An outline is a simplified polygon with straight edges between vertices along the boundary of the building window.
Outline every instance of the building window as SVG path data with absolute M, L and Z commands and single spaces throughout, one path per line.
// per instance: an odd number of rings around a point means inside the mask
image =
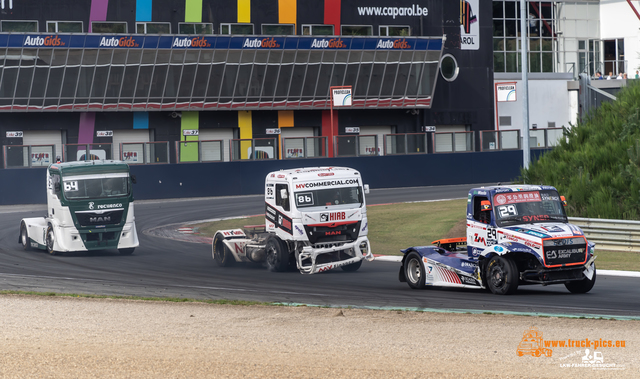
M 220 25 L 220 34 L 235 35 L 254 35 L 254 28 L 253 24 L 249 23 L 234 24 L 228 23 L 224 23 Z
M 101 22 L 91 21 L 91 33 L 117 33 L 122 34 L 127 33 L 127 22 Z
M 193 35 L 196 34 L 213 34 L 213 23 L 178 23 L 179 30 L 179 34 Z
M 444 79 L 450 82 L 454 81 L 457 77 L 459 72 L 459 68 L 456 58 L 449 54 L 447 54 L 442 57 L 440 64 L 440 72 Z
M 334 30 L 334 25 L 302 25 L 302 35 L 335 35 Z
M 555 72 L 559 69 L 565 70 L 554 62 L 554 53 L 557 49 L 558 35 L 557 31 L 559 14 L 565 8 L 558 8 L 557 3 L 548 1 L 528 1 L 528 11 L 526 17 L 529 57 L 529 72 Z M 493 0 L 493 34 L 494 72 L 521 72 L 520 51 L 520 22 L 521 18 L 519 1 L 511 0 Z M 573 13 L 576 9 L 566 10 L 566 14 L 575 17 Z M 572 58 L 574 64 L 578 58 Z
M 1 32 L 38 32 L 38 21 L 22 21 L 4 20 L 0 22 L 0 26 Z
M 83 33 L 83 21 L 47 21 L 47 33 Z
M 144 22 L 136 22 L 136 34 L 171 34 L 171 27 L 170 23 Z
M 383 25 L 379 25 L 379 36 L 400 36 L 402 37 L 411 35 L 409 26 L 387 25 L 389 26 Z
M 347 36 L 373 36 L 373 27 L 370 25 L 341 25 L 341 34 Z
M 261 27 L 262 31 L 262 35 L 295 35 L 295 28 L 294 24 L 262 24 Z

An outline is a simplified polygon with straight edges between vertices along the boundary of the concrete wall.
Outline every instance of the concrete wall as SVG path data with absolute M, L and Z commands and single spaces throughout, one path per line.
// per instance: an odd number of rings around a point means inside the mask
M 265 178 L 268 172 L 281 169 L 317 166 L 345 166 L 357 169 L 361 172 L 364 182 L 373 189 L 382 188 L 502 182 L 514 180 L 519 176 L 522 163 L 522 151 L 495 151 L 466 153 L 391 156 L 378 156 L 362 158 L 347 158 L 265 161 L 249 161 L 222 163 L 198 163 L 131 166 L 131 171 L 137 178 L 137 183 L 134 187 L 135 198 L 139 200 L 153 199 L 245 195 L 262 193 Z M 46 203 L 45 190 L 45 168 L 34 168 L 30 169 L 0 169 L 0 205 Z M 542 151 L 534 150 L 531 156 L 536 156 Z
M 575 124 L 577 111 L 577 101 L 576 94 L 572 94 L 567 87 L 567 82 L 572 79 L 558 74 L 529 74 L 529 118 L 530 126 L 536 123 L 538 129 L 547 128 L 549 122 L 555 122 L 555 127 L 569 127 L 569 123 Z M 518 129 L 523 130 L 522 126 L 523 118 L 523 107 L 522 96 L 523 86 L 520 74 L 496 74 L 495 83 L 516 82 L 517 101 L 497 103 L 497 117 L 511 116 L 511 126 L 499 126 L 499 130 Z

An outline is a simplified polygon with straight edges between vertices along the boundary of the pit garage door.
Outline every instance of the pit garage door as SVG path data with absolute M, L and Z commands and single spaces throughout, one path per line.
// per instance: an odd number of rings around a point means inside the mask
M 62 138 L 61 130 L 47 130 L 45 131 L 24 131 L 23 136 L 23 145 L 32 145 L 31 152 L 31 157 L 29 158 L 29 154 L 27 149 L 23 150 L 25 166 L 28 166 L 28 158 L 31 159 L 31 166 L 47 166 L 51 163 L 56 162 L 56 158 L 58 157 L 62 158 L 63 153 Z M 35 145 L 46 145 L 44 146 L 33 146 Z M 53 147 L 49 145 L 55 145 Z
M 316 157 L 316 146 L 314 143 L 314 139 L 307 139 L 305 144 L 305 137 L 314 137 L 314 129 L 310 127 L 286 127 L 281 129 L 281 143 L 283 147 L 284 158 L 301 158 L 305 157 L 305 152 L 307 157 Z
M 150 131 L 147 129 L 141 129 L 137 130 L 114 130 L 112 139 L 113 145 L 113 159 L 122 159 L 131 163 L 144 163 L 144 151 L 145 147 L 144 143 L 150 142 Z M 121 142 L 122 144 L 122 158 L 120 154 Z
M 392 134 L 394 128 L 390 126 L 361 126 L 359 136 L 359 155 L 383 155 L 383 143 L 385 134 Z
M 201 142 L 202 147 L 201 156 L 202 161 L 229 161 L 229 147 L 230 142 L 233 138 L 233 129 L 229 128 L 219 128 L 215 129 L 199 129 L 199 141 L 222 141 L 221 143 L 217 142 Z

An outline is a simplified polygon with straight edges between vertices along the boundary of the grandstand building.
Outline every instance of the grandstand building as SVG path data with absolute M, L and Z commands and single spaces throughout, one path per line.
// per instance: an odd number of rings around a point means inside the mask
M 213 160 L 272 159 L 472 151 L 504 148 L 510 138 L 516 149 L 521 135 L 505 136 L 494 131 L 526 130 L 521 124 L 519 38 L 519 2 L 511 0 L 480 1 L 408 0 L 391 1 L 327 0 L 320 1 L 288 0 L 253 1 L 249 0 L 1 0 L 0 5 L 0 138 L 3 150 L 0 167 L 24 167 L 93 157 L 125 159 L 133 163 L 169 163 Z M 527 18 L 531 80 L 531 129 L 551 129 L 543 135 L 545 148 L 558 133 L 556 129 L 575 121 L 579 108 L 576 81 L 580 72 L 595 75 L 594 71 L 635 74 L 637 39 L 639 16 L 632 2 L 620 1 L 583 1 L 529 1 Z M 499 98 L 497 88 L 514 87 L 513 97 Z M 614 29 L 604 22 L 615 17 L 625 18 Z

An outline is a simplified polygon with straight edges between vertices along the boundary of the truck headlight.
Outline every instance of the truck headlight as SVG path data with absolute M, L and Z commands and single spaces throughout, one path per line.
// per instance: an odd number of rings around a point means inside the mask
M 367 253 L 367 249 L 368 245 L 366 241 L 364 241 L 360 243 L 359 248 L 361 252 L 362 255 L 366 255 Z

